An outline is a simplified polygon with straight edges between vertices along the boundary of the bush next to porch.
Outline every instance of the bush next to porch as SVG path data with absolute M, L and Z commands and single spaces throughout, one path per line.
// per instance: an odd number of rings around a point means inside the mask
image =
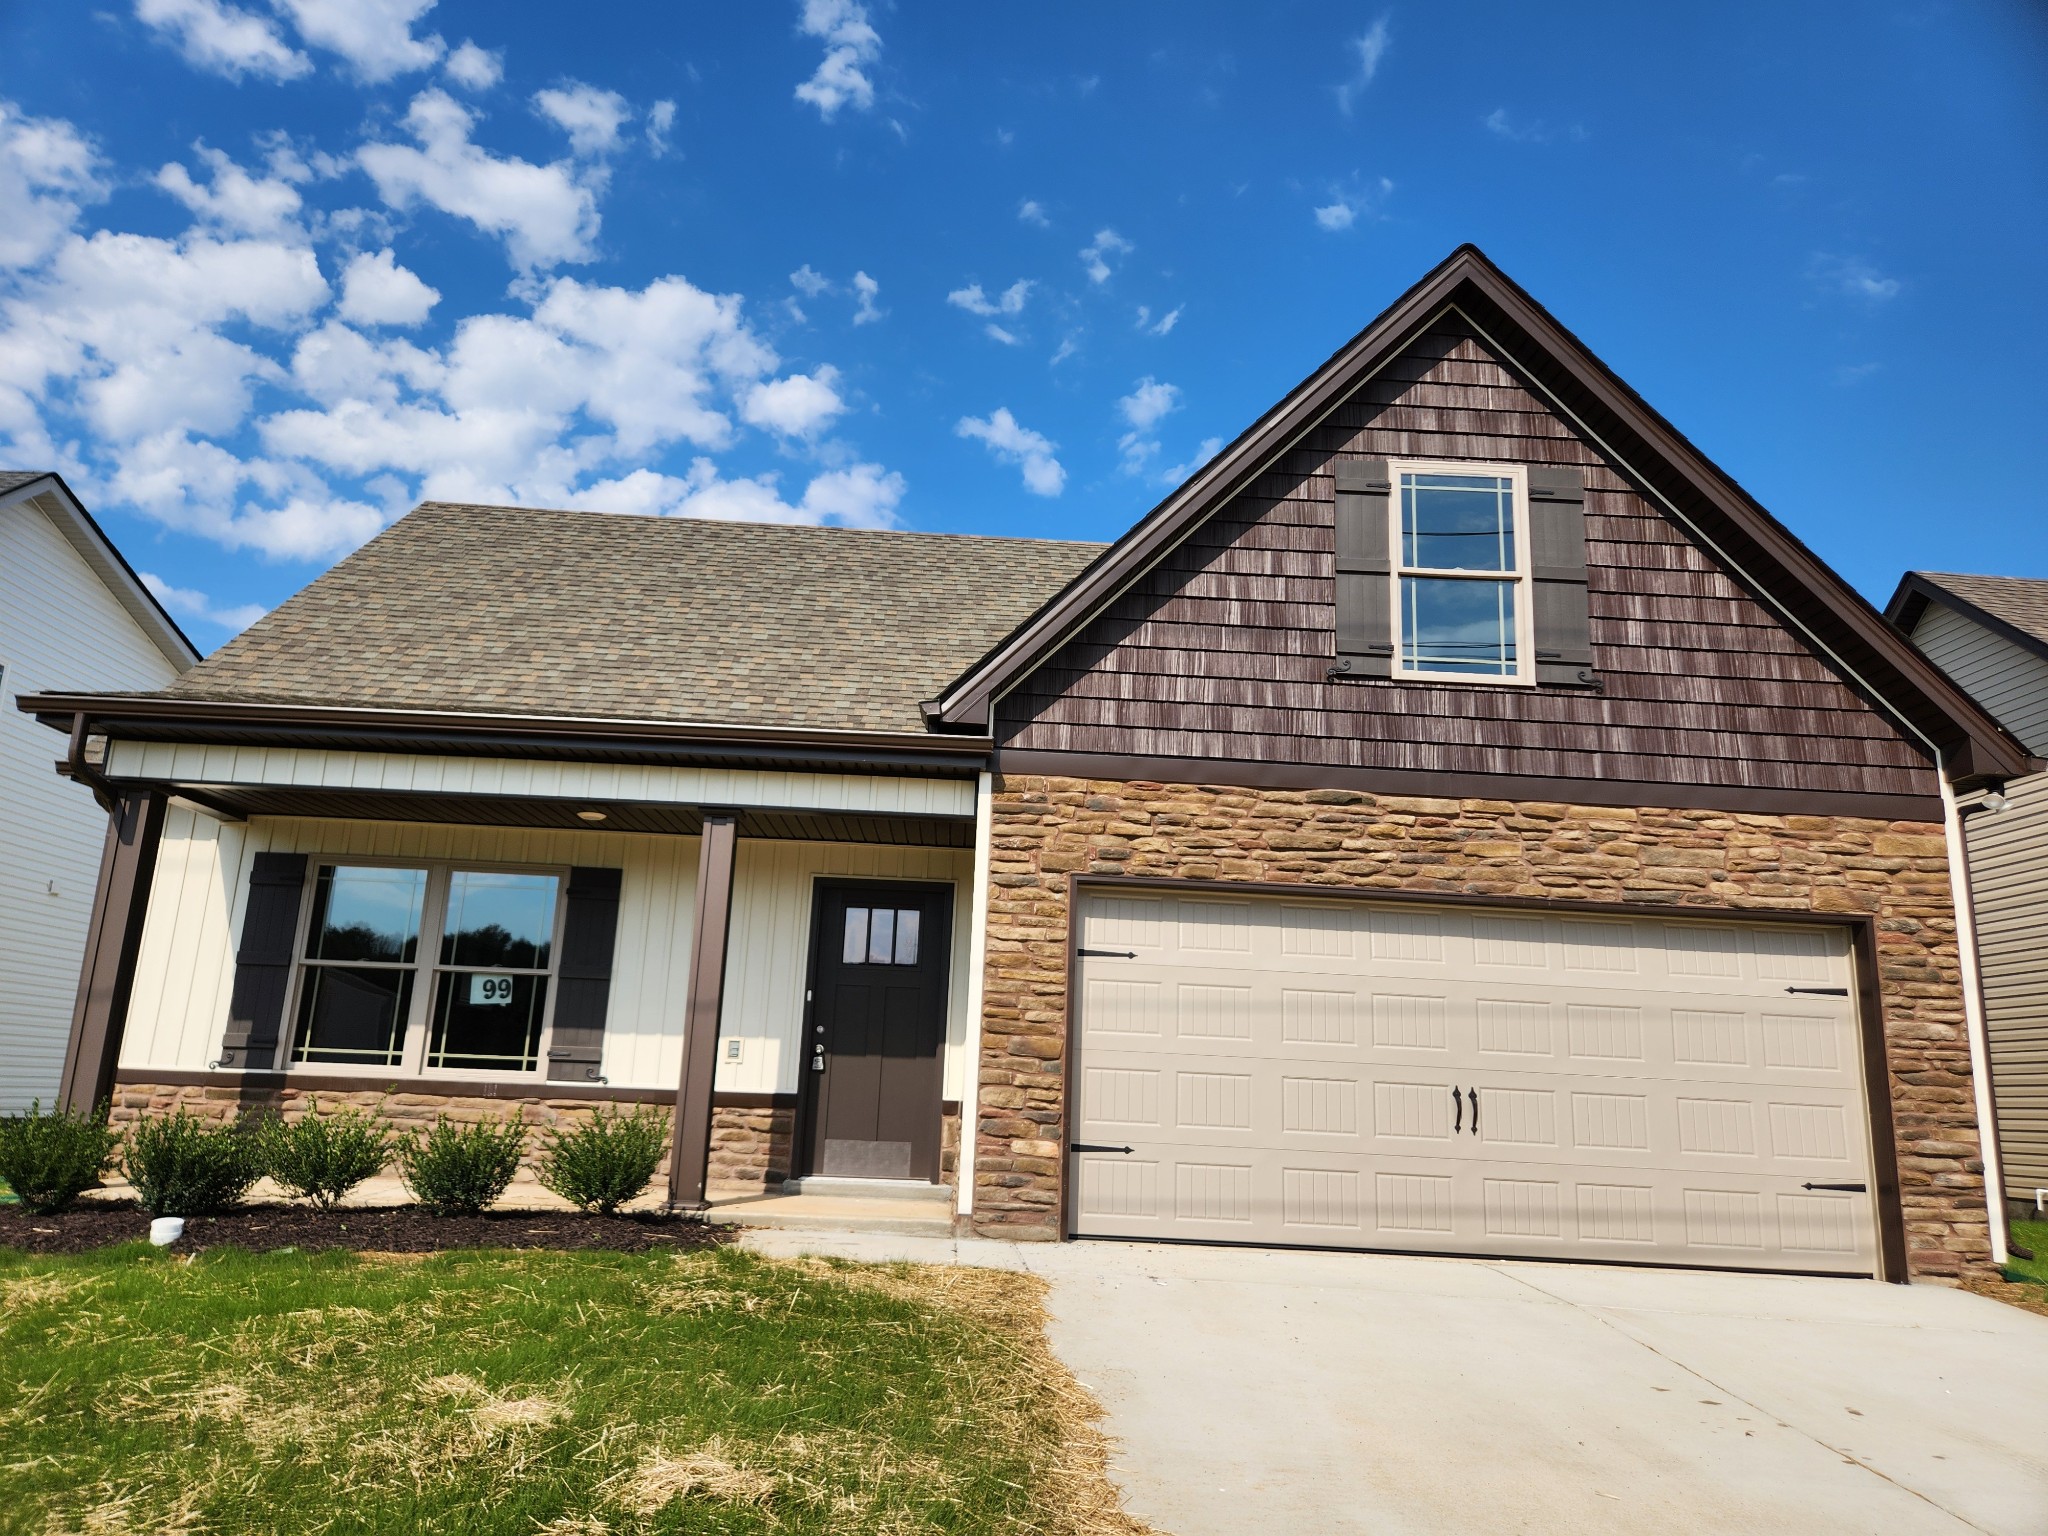
M 308 1199 L 321 1208 L 332 1208 L 353 1188 L 380 1173 L 391 1155 L 392 1138 L 379 1110 L 369 1112 L 350 1105 L 323 1117 L 314 1097 L 304 1118 L 289 1122 L 274 1114 L 260 1124 L 257 1135 L 264 1172 L 290 1195 Z
M 541 1157 L 538 1177 L 543 1186 L 581 1208 L 609 1215 L 639 1195 L 648 1185 L 668 1148 L 670 1119 L 666 1112 L 639 1105 L 625 1115 L 600 1107 L 585 1124 L 549 1135 Z
M 121 1138 L 108 1127 L 105 1104 L 94 1114 L 81 1114 L 60 1108 L 44 1115 L 38 1099 L 26 1114 L 0 1117 L 0 1175 L 26 1208 L 39 1214 L 64 1210 L 85 1190 L 97 1185 Z
M 438 1214 L 472 1214 L 484 1210 L 501 1197 L 519 1168 L 527 1133 L 516 1115 L 502 1119 L 483 1119 L 463 1126 L 441 1117 L 430 1131 L 416 1133 L 397 1142 L 397 1155 L 403 1176 L 417 1201 Z
M 264 1171 L 258 1136 L 241 1121 L 212 1126 L 179 1108 L 171 1115 L 142 1120 L 129 1132 L 122 1158 L 123 1171 L 136 1192 L 138 1203 L 153 1216 L 200 1216 L 223 1210 L 239 1202 Z

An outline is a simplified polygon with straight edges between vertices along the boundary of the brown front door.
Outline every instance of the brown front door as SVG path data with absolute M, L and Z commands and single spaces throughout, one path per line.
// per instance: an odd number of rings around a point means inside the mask
M 952 897 L 951 887 L 853 882 L 820 882 L 812 944 L 812 990 L 802 1065 L 805 1132 L 801 1166 L 816 1176 L 938 1180 L 942 1070 Z

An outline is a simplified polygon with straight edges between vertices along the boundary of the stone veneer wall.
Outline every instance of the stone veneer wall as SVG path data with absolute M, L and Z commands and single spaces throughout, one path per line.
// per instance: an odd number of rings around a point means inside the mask
M 1085 873 L 1293 883 L 1314 887 L 1668 904 L 1705 913 L 1763 909 L 1874 916 L 1910 1274 L 1924 1280 L 1989 1270 L 1989 1235 L 1944 840 L 1939 825 L 1851 818 L 1383 796 L 1335 790 L 1293 791 L 1002 775 L 995 783 L 989 927 L 972 1226 L 987 1236 L 1051 1239 L 1060 1235 L 1070 876 Z

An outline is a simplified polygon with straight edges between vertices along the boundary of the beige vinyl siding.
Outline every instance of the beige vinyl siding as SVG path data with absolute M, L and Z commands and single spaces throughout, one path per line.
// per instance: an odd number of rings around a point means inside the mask
M 678 1080 L 699 843 L 695 838 L 620 833 L 291 818 L 255 818 L 246 824 L 226 823 L 179 803 L 169 811 L 145 925 L 121 1064 L 124 1069 L 204 1070 L 218 1055 L 226 1021 L 250 866 L 256 851 L 304 852 L 313 857 L 463 859 L 520 864 L 596 864 L 623 869 L 619 929 L 602 1070 L 611 1085 L 671 1089 Z M 808 954 L 811 887 L 818 875 L 951 881 L 965 891 L 968 853 L 956 850 L 742 840 L 736 865 L 733 923 L 722 1034 L 742 1040 L 739 1062 L 720 1061 L 716 1087 L 723 1091 L 793 1092 Z M 966 917 L 956 904 L 947 1094 L 958 1097 L 952 1078 L 964 1070 Z
M 2009 809 L 1997 815 L 1973 814 L 1965 820 L 1995 1100 L 2007 1191 L 2018 1202 L 2031 1207 L 2036 1189 L 2048 1187 L 2048 822 L 2048 773 L 2008 784 Z
M 973 780 L 889 776 L 323 751 L 304 749 L 117 742 L 110 748 L 110 774 L 196 785 L 297 786 L 364 792 L 379 791 L 820 810 L 879 814 L 973 816 Z
M 1930 603 L 1910 636 L 1914 644 L 2036 755 L 2048 755 L 2048 661 L 1937 601 Z
M 30 501 L 0 507 L 0 763 L 0 789 L 8 807 L 0 837 L 0 1069 L 0 1113 L 25 1109 L 33 1098 L 53 1102 L 63 1061 L 107 822 L 87 789 L 59 776 L 52 765 L 64 752 L 64 739 L 13 707 L 18 695 L 46 690 L 130 690 L 163 687 L 178 671 L 141 629 L 65 535 Z

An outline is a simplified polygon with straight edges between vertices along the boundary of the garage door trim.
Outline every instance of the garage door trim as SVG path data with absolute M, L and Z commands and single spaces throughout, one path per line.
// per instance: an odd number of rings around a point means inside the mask
M 1066 1034 L 1062 1072 L 1061 1169 L 1058 1217 L 1062 1237 L 1071 1232 L 1074 1184 L 1072 1144 L 1076 1110 L 1074 1061 L 1078 1060 L 1079 915 L 1083 899 L 1090 893 L 1115 890 L 1149 891 L 1161 895 L 1195 894 L 1261 896 L 1380 905 L 1393 904 L 1731 922 L 1838 929 L 1847 933 L 1854 972 L 1854 1006 L 1867 1106 L 1880 1279 L 1894 1283 L 1907 1282 L 1906 1253 L 1891 1088 L 1877 985 L 1875 918 L 1864 914 L 1833 914 L 1727 906 L 1540 898 L 1272 882 L 1081 874 L 1069 874 L 1067 883 Z

